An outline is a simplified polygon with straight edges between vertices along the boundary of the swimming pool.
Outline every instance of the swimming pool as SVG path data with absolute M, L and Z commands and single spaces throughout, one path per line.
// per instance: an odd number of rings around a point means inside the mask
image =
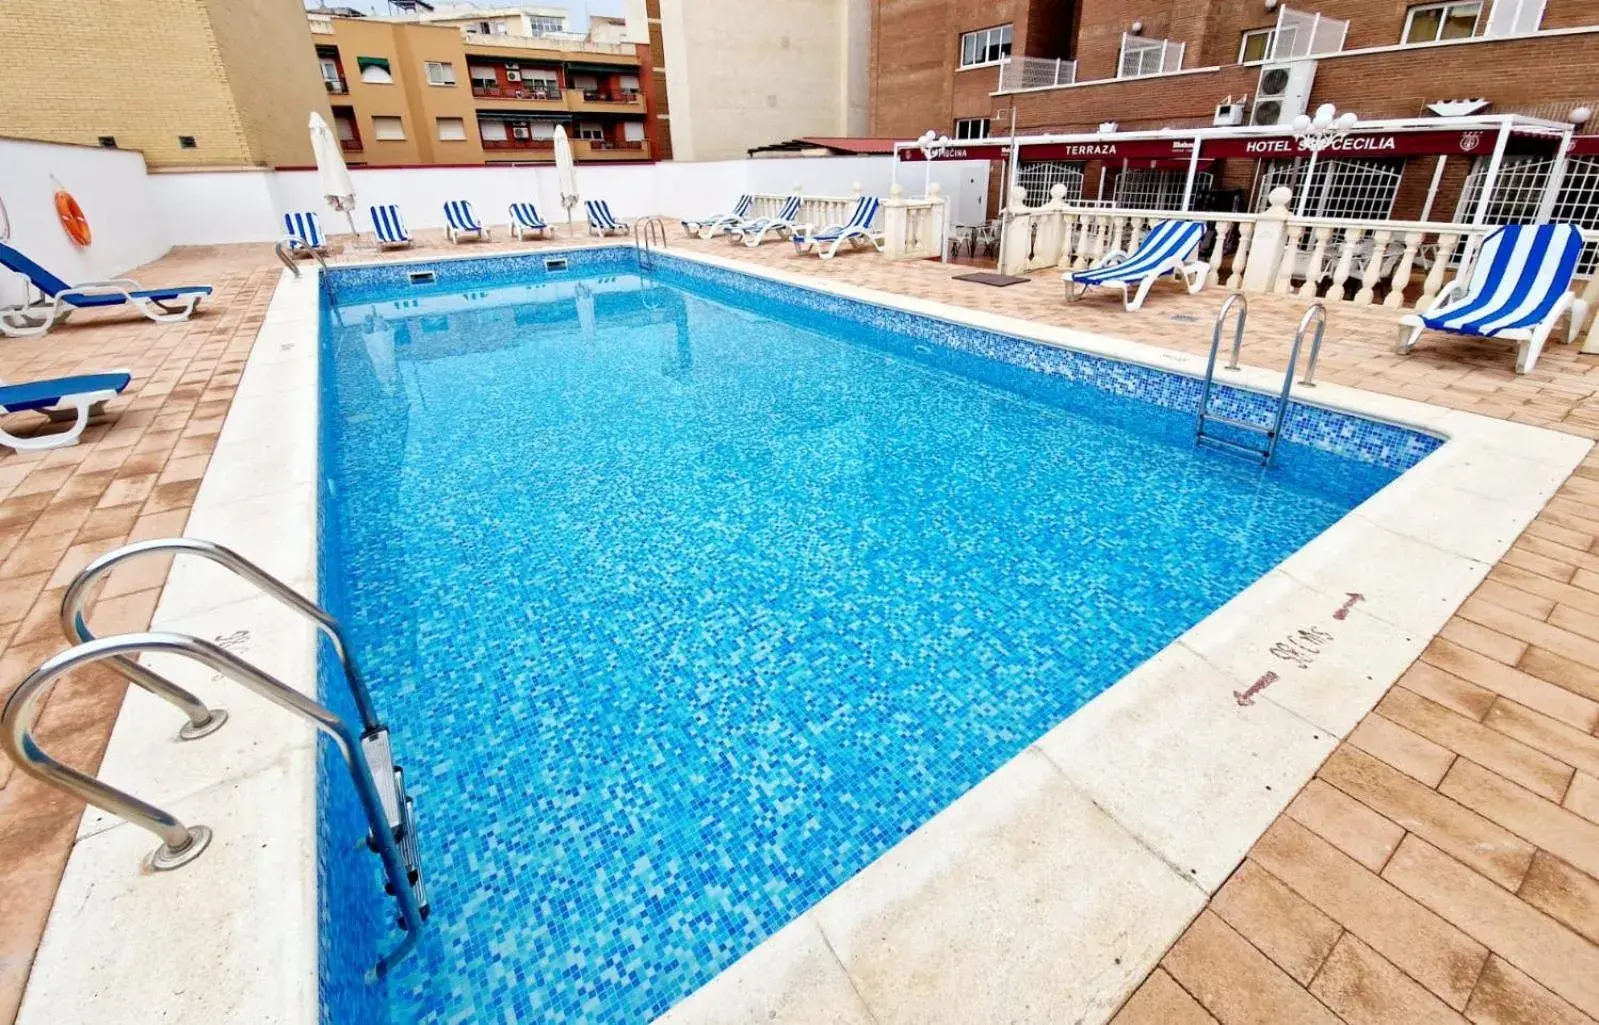
M 388 915 L 337 784 L 323 792 L 324 1021 L 642 1021 L 664 1011 L 1433 449 L 1434 437 L 1296 405 L 1276 469 L 1266 472 L 1190 447 L 1196 381 L 663 257 L 655 273 L 639 275 L 630 249 L 573 252 L 564 271 L 546 271 L 542 255 L 437 263 L 432 284 L 413 285 L 404 266 L 335 271 L 337 306 L 323 317 L 321 597 L 348 625 L 422 812 L 421 839 L 434 912 L 418 953 L 382 984 L 360 980 Z M 1225 396 L 1241 414 L 1264 413 L 1265 403 L 1236 391 Z

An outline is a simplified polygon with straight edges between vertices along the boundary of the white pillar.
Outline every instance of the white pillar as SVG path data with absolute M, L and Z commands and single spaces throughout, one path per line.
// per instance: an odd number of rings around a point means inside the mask
M 1290 217 L 1289 204 L 1293 197 L 1290 188 L 1279 186 L 1271 191 L 1268 198 L 1268 208 L 1256 222 L 1242 282 L 1244 292 L 1271 292 L 1276 284 L 1285 241 L 1287 223 Z
M 1510 136 L 1510 122 L 1507 118 L 1502 120 L 1488 168 L 1485 174 L 1477 204 L 1471 222 L 1474 226 L 1484 224 L 1490 199 L 1499 175 Z

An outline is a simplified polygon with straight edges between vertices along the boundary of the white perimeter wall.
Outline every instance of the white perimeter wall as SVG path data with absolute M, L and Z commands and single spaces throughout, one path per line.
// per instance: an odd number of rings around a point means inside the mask
M 132 152 L 0 138 L 0 198 L 10 219 L 10 243 L 59 276 L 73 282 L 110 278 L 163 255 L 172 243 L 156 212 L 142 155 Z M 93 237 L 91 247 L 78 248 L 61 227 L 54 204 L 56 181 L 75 197 L 89 222 Z M 0 269 L 0 302 L 22 302 L 24 288 L 20 278 Z
M 282 236 L 282 214 L 292 210 L 315 210 L 331 235 L 349 231 L 345 220 L 324 203 L 315 172 L 265 170 L 147 173 L 140 155 L 129 152 L 0 139 L 0 196 L 11 216 L 11 243 L 66 280 L 79 281 L 116 276 L 162 255 L 170 246 L 270 241 Z M 857 185 L 866 194 L 887 196 L 895 173 L 889 157 L 824 157 L 581 166 L 577 176 L 583 198 L 604 198 L 623 219 L 655 213 L 676 217 L 702 216 L 726 210 L 742 192 L 784 194 L 798 187 L 808 195 L 849 195 Z M 564 217 L 553 167 L 352 169 L 359 205 L 355 224 L 362 233 L 371 229 L 366 208 L 376 203 L 399 203 L 409 225 L 419 229 L 443 227 L 442 202 L 456 198 L 469 199 L 489 226 L 503 226 L 511 201 L 532 201 L 552 223 Z M 935 163 L 932 175 L 950 200 L 956 224 L 981 220 L 986 200 L 989 164 L 970 161 Z M 95 235 L 91 248 L 77 249 L 62 231 L 53 208 L 54 177 L 79 199 Z M 902 164 L 898 179 L 908 195 L 921 195 L 926 165 Z M 0 298 L 21 298 L 20 280 L 0 274 Z

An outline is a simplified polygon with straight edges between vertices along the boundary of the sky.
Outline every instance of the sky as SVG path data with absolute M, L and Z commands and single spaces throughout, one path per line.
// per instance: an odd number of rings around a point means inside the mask
M 474 0 L 470 3 L 450 4 L 442 0 L 438 0 L 435 6 L 466 6 L 480 8 L 515 6 L 535 6 L 564 7 L 571 13 L 572 31 L 583 32 L 587 30 L 587 17 L 589 13 L 619 17 L 623 15 L 624 0 Z M 326 0 L 326 6 L 350 6 L 379 16 L 389 14 L 387 0 Z M 306 0 L 305 6 L 315 8 L 323 5 L 322 0 Z

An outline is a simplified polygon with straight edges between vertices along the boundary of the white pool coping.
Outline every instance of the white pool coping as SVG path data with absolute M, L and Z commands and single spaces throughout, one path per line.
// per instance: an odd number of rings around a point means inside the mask
M 1295 399 L 1445 436 L 1442 447 L 1063 722 L 660 1019 L 665 1024 L 1106 1021 L 1334 748 L 1418 655 L 1590 450 L 1588 439 L 1324 383 Z M 162 671 L 233 716 L 213 738 L 178 743 L 176 712 L 139 689 L 129 689 L 100 771 L 104 779 L 216 833 L 211 849 L 184 870 L 157 874 L 142 867 L 154 837 L 92 809 L 85 813 L 21 1007 L 19 1025 L 87 1022 L 312 1025 L 318 1020 L 314 737 L 307 725 L 191 665 L 166 660 Z M 184 533 L 231 546 L 309 595 L 316 594 L 317 285 L 314 271 L 296 281 L 284 273 L 260 331 Z M 219 642 L 314 693 L 315 638 L 310 626 L 211 565 L 191 558 L 172 568 L 154 623 Z M 694 252 L 680 258 L 1170 371 L 1201 375 L 1204 359 L 1158 347 L 875 291 Z M 1247 367 L 1228 382 L 1274 393 L 1281 376 Z M 469 251 L 425 262 L 497 255 Z

